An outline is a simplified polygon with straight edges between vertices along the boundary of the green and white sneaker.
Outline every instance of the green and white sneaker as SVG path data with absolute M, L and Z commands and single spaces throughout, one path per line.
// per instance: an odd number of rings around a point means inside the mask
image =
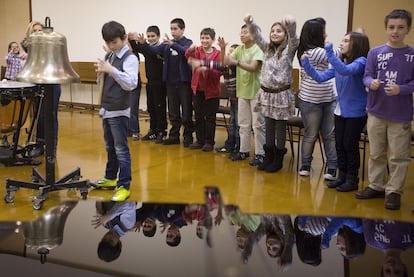
M 114 180 L 103 177 L 103 178 L 96 181 L 92 184 L 98 189 L 105 189 L 112 190 L 116 188 L 117 184 L 117 180 L 115 178 Z
M 127 200 L 129 197 L 131 193 L 130 190 L 125 189 L 123 186 L 119 186 L 121 187 L 116 188 L 116 192 L 115 193 L 112 197 L 111 200 L 116 202 L 123 201 Z

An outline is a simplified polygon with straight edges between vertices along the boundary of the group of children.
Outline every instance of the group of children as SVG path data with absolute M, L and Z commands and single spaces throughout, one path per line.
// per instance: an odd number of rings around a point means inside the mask
M 359 181 L 358 174 L 360 163 L 358 143 L 360 134 L 366 123 L 370 142 L 369 177 L 369 186 L 356 194 L 356 198 L 363 199 L 386 197 L 385 205 L 386 209 L 399 209 L 401 195 L 410 160 L 411 123 L 413 113 L 412 96 L 414 89 L 414 49 L 404 44 L 404 37 L 409 33 L 411 26 L 411 13 L 405 10 L 394 10 L 384 19 L 388 41 L 385 45 L 370 49 L 367 35 L 357 32 L 347 33 L 336 51 L 330 43 L 325 46 L 325 20 L 321 18 L 310 19 L 304 23 L 299 39 L 296 34 L 296 22 L 292 16 L 287 16 L 271 26 L 269 41 L 262 36 L 261 31 L 251 15 L 245 16 L 240 36 L 242 44 L 234 48 L 231 54 L 226 54 L 227 41 L 218 37 L 219 50 L 214 47 L 215 31 L 211 28 L 204 28 L 200 33 L 201 46 L 195 46 L 192 41 L 184 36 L 185 25 L 183 19 L 175 18 L 170 23 L 172 39 L 166 35 L 163 44 L 159 42 L 159 28 L 151 25 L 147 30 L 148 42 L 143 34 L 131 33 L 127 34 L 120 23 L 112 22 L 105 24 L 102 33 L 107 45 L 117 59 L 117 67 L 107 60 L 97 62 L 97 72 L 105 72 L 102 111 L 108 160 L 105 177 L 96 183 L 97 188 L 118 188 L 112 200 L 122 201 L 128 198 L 131 178 L 130 157 L 126 136 L 127 122 L 118 125 L 121 118 L 128 115 L 127 100 L 121 102 L 123 92 L 133 89 L 137 84 L 137 59 L 129 55 L 128 40 L 131 48 L 144 54 L 146 58 L 148 102 L 150 117 L 150 130 L 144 138 L 166 145 L 180 144 L 180 127 L 184 125 L 183 140 L 184 147 L 212 152 L 215 142 L 216 114 L 219 104 L 221 77 L 224 71 L 229 91 L 235 91 L 233 114 L 237 116 L 237 122 L 239 138 L 229 137 L 224 146 L 215 149 L 219 152 L 230 152 L 229 158 L 234 161 L 248 159 L 250 152 L 251 131 L 253 130 L 255 155 L 250 164 L 268 172 L 275 172 L 283 168 L 283 158 L 285 154 L 286 126 L 288 118 L 295 113 L 295 96 L 292 90 L 292 63 L 296 52 L 302 68 L 300 90 L 297 96 L 305 128 L 301 152 L 302 162 L 299 175 L 310 176 L 313 149 L 317 137 L 322 134 L 327 162 L 326 180 L 330 180 L 328 187 L 343 192 L 357 190 Z M 165 100 L 164 85 L 168 101 L 168 116 L 172 126 L 166 138 L 165 108 L 161 105 Z M 336 93 L 330 79 L 336 78 Z M 389 169 L 388 183 L 385 177 L 387 165 Z M 193 108 L 195 116 L 195 127 L 192 120 Z M 389 146 L 390 156 L 387 162 L 387 150 Z M 195 142 L 192 134 L 195 128 L 196 135 Z M 337 167 L 340 173 L 336 179 Z M 118 124 L 111 124 L 114 119 Z

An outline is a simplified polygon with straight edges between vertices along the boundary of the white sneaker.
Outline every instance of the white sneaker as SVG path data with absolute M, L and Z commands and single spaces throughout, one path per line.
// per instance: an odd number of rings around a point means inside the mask
M 310 174 L 311 167 L 309 166 L 304 165 L 303 167 L 302 165 L 299 171 L 299 175 L 302 176 L 309 176 Z
M 326 180 L 333 181 L 331 180 L 336 180 L 336 169 L 334 168 L 328 168 L 326 173 L 324 175 L 324 179 Z

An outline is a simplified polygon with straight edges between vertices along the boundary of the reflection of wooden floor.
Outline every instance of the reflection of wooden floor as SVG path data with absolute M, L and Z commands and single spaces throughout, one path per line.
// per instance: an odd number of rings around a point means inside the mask
M 259 171 L 253 167 L 249 166 L 248 161 L 231 162 L 226 155 L 213 152 L 206 153 L 199 150 L 190 150 L 180 145 L 162 146 L 152 142 L 130 141 L 133 176 L 131 200 L 138 201 L 194 203 L 203 203 L 203 187 L 208 186 L 218 186 L 221 192 L 225 204 L 238 204 L 243 212 L 306 214 L 327 214 L 391 218 L 414 221 L 414 214 L 409 210 L 414 203 L 414 165 L 413 162 L 406 183 L 405 193 L 402 199 L 402 207 L 400 211 L 389 211 L 384 209 L 382 199 L 368 200 L 356 200 L 353 193 L 340 193 L 326 188 L 318 149 L 315 149 L 315 156 L 311 178 L 297 176 L 296 166 L 292 161 L 290 151 L 285 157 L 285 165 L 281 172 L 271 174 Z M 106 159 L 103 141 L 101 121 L 96 112 L 81 113 L 77 110 L 63 109 L 59 114 L 59 138 L 56 168 L 56 178 L 62 176 L 80 166 L 83 178 L 92 180 L 103 177 Z M 50 193 L 41 211 L 33 210 L 30 197 L 38 192 L 22 188 L 16 193 L 14 204 L 7 204 L 1 199 L 0 204 L 0 220 L 26 220 L 35 217 L 63 199 L 72 198 L 79 198 L 79 193 L 72 191 L 59 191 Z M 9 167 L 0 166 L 0 196 L 4 198 L 6 177 L 30 182 L 31 166 Z M 89 193 L 88 200 L 98 200 L 109 199 L 113 191 L 95 191 Z M 226 134 L 224 127 L 217 127 L 216 144 L 223 145 Z M 149 121 L 141 120 L 141 134 L 145 134 L 148 129 Z M 44 174 L 43 163 L 38 168 Z

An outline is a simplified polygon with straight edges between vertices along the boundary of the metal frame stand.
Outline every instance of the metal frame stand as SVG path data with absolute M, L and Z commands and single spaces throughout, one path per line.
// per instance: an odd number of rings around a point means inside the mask
M 31 91 L 30 95 L 25 93 L 25 88 L 21 88 L 21 90 L 19 94 L 14 93 L 7 96 L 10 100 L 14 100 L 18 102 L 20 106 L 17 123 L 16 130 L 14 131 L 12 145 L 4 145 L 0 147 L 0 163 L 2 163 L 6 166 L 33 165 L 38 165 L 42 162 L 30 156 L 30 152 L 35 148 L 39 146 L 39 143 L 30 143 L 31 134 L 36 123 L 40 107 L 42 102 L 41 95 L 34 91 Z M 31 100 L 32 104 L 35 109 L 35 113 L 32 121 L 30 125 L 30 129 L 26 143 L 24 147 L 19 146 L 20 133 L 24 123 L 23 119 L 25 116 L 25 108 L 27 101 Z
M 56 150 L 54 134 L 55 133 L 54 120 L 57 115 L 53 108 L 54 97 L 53 85 L 49 84 L 41 85 L 44 95 L 45 113 L 45 158 L 46 176 L 43 176 L 37 169 L 33 167 L 32 172 L 32 182 L 21 181 L 10 179 L 6 179 L 6 194 L 4 198 L 6 203 L 14 203 L 14 195 L 19 188 L 26 188 L 39 190 L 39 194 L 32 199 L 34 209 L 39 210 L 42 208 L 43 204 L 47 197 L 47 193 L 58 190 L 74 189 L 78 189 L 84 201 L 87 198 L 88 190 L 90 186 L 90 180 L 79 181 L 81 177 L 80 168 L 77 168 L 73 171 L 58 180 L 55 180 L 55 170 Z

